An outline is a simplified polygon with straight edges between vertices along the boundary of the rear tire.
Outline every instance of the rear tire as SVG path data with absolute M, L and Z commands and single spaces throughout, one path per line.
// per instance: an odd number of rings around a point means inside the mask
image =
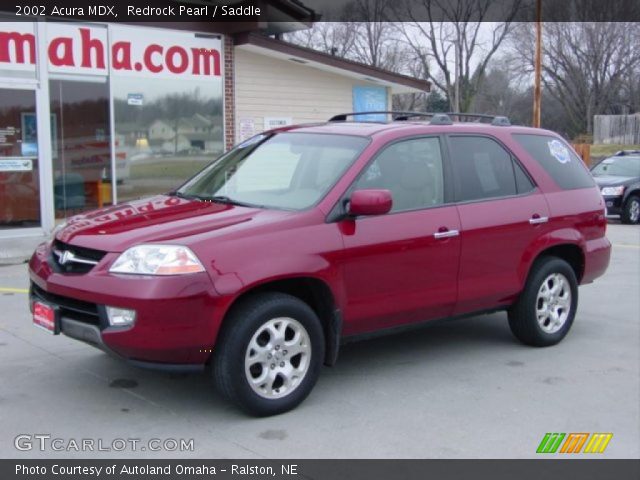
M 637 195 L 631 195 L 627 200 L 624 206 L 622 211 L 621 218 L 622 223 L 627 224 L 635 224 L 639 223 L 640 219 L 640 197 Z
M 545 256 L 535 262 L 530 272 L 525 288 L 517 302 L 509 309 L 508 315 L 510 328 L 515 337 L 526 345 L 542 347 L 554 345 L 558 343 L 566 336 L 572 325 L 576 312 L 578 300 L 578 285 L 575 273 L 570 265 L 565 261 L 559 258 L 551 256 Z
M 308 305 L 297 298 L 283 293 L 260 293 L 247 298 L 232 309 L 225 321 L 225 326 L 216 343 L 212 367 L 214 382 L 217 388 L 223 395 L 249 414 L 256 416 L 276 415 L 293 409 L 306 398 L 316 383 L 324 357 L 324 341 L 323 330 L 316 314 Z

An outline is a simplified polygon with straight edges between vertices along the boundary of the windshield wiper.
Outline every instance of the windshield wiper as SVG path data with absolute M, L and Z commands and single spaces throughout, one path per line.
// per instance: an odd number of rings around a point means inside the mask
M 206 197 L 205 200 L 214 202 L 234 205 L 238 206 L 258 208 L 262 208 L 262 206 L 244 202 L 234 199 L 224 195 L 215 195 L 210 197 Z
M 234 199 L 225 195 L 216 195 L 212 196 L 204 195 L 186 194 L 179 191 L 171 191 L 168 195 L 174 196 L 185 199 L 192 200 L 220 203 L 246 207 L 257 208 L 265 208 L 261 205 L 258 205 L 244 202 Z
M 175 196 L 179 198 L 190 200 L 195 200 L 202 201 L 206 199 L 206 198 L 201 196 L 195 195 L 191 195 L 185 194 L 179 191 L 173 191 L 168 193 L 169 196 Z

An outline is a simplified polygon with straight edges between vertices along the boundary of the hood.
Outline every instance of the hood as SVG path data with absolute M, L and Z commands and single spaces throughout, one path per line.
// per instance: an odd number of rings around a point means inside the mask
M 285 212 L 242 207 L 219 203 L 185 199 L 174 196 L 162 195 L 135 201 L 110 207 L 71 217 L 64 228 L 55 237 L 62 242 L 93 249 L 112 252 L 121 252 L 134 245 L 147 242 L 158 243 L 164 242 L 171 243 L 178 239 L 206 232 L 211 232 L 254 221 L 257 216 L 281 215 Z
M 603 187 L 623 185 L 629 185 L 636 182 L 640 180 L 638 177 L 617 176 L 609 175 L 602 175 L 598 176 L 594 176 L 595 181 L 599 187 Z

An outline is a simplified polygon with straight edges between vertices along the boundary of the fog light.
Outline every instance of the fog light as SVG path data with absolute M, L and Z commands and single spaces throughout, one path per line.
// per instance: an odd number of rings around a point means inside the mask
M 136 313 L 135 310 L 124 309 L 120 308 L 107 306 L 106 310 L 110 325 L 113 326 L 128 326 L 133 325 L 136 317 Z

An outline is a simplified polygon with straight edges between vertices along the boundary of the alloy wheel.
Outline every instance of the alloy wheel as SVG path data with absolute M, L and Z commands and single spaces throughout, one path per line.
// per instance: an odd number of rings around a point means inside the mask
M 536 316 L 541 329 L 546 333 L 551 334 L 555 333 L 561 329 L 570 315 L 572 298 L 570 284 L 566 277 L 560 273 L 553 273 L 546 277 L 539 289 L 536 302 Z
M 247 380 L 253 391 L 263 398 L 272 399 L 285 397 L 298 388 L 308 371 L 312 352 L 309 334 L 302 324 L 293 318 L 282 317 L 269 320 L 258 329 L 250 340 L 245 356 L 245 372 Z
M 638 221 L 640 217 L 640 201 L 635 198 L 633 198 L 629 201 L 631 202 L 629 208 L 629 218 L 632 223 L 638 223 Z

